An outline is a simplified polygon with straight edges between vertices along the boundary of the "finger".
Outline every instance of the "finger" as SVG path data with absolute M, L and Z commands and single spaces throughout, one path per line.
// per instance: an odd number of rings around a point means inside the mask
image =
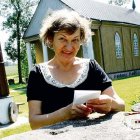
M 76 109 L 76 106 L 74 109 L 73 107 L 72 113 L 73 115 L 77 117 L 77 116 L 80 117 L 84 117 L 89 115 L 92 111 L 92 109 L 85 109 L 88 108 L 84 106 L 86 105 L 83 106 L 79 105 L 78 104 Z
M 111 108 L 109 105 L 103 104 L 101 105 L 94 105 L 93 107 L 96 112 L 102 113 L 106 113 L 110 112 Z
M 88 106 L 81 104 L 83 105 L 77 105 L 77 109 L 78 108 L 82 110 L 87 112 L 91 112 L 93 110 L 91 108 L 87 107 Z
M 94 109 L 93 104 L 87 104 L 87 107 L 91 109 L 92 111 Z
M 95 104 L 99 104 L 100 102 L 100 100 L 98 99 L 91 99 L 86 102 L 88 103 L 91 104 L 89 103 Z
M 72 109 L 72 114 L 80 114 L 78 113 L 82 114 L 83 112 L 84 111 L 76 106 L 73 106 Z
M 78 110 L 73 110 L 72 113 L 73 118 L 80 118 L 86 116 L 84 113 L 77 109 Z
M 108 108 L 108 105 L 106 104 L 101 104 L 97 105 L 93 104 L 87 104 L 87 107 L 92 108 L 92 110 L 102 110 Z
M 111 99 L 100 99 L 96 100 L 92 99 L 94 100 L 90 100 L 86 103 L 89 104 L 98 105 L 110 103 L 111 101 Z

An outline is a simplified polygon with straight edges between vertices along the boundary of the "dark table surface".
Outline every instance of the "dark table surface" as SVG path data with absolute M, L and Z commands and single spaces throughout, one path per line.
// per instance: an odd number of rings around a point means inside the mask
M 133 129 L 125 125 L 124 124 L 124 112 L 118 112 L 120 113 L 109 114 L 105 115 L 96 113 L 90 115 L 89 118 L 78 120 L 72 120 L 63 122 L 50 126 L 48 126 L 44 128 L 26 132 L 21 134 L 14 135 L 1 139 L 4 140 L 140 140 L 140 129 Z

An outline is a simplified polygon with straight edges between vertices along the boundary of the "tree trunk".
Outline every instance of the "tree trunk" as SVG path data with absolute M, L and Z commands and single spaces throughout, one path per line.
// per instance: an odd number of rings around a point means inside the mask
M 17 29 L 17 44 L 18 58 L 18 71 L 19 83 L 23 83 L 22 78 L 21 64 L 20 53 L 20 41 L 21 37 L 20 32 L 19 22 L 21 14 L 21 12 L 19 11 L 17 11 L 17 25 L 16 23 Z

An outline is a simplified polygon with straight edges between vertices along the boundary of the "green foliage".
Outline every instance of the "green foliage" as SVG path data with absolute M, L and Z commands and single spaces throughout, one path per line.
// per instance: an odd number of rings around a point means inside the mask
M 15 28 L 16 22 L 16 13 L 15 12 L 13 13 L 8 17 L 7 16 L 7 20 L 3 23 L 3 27 L 5 27 L 10 30 L 12 31 L 14 27 L 15 30 L 16 26 Z
M 14 44 L 14 38 L 13 40 L 12 36 L 10 36 L 8 41 L 7 42 L 5 46 L 5 50 L 7 54 L 9 57 L 9 59 L 13 61 L 14 62 L 17 60 L 18 56 L 18 54 L 16 53 L 18 53 L 16 48 L 15 48 L 13 44 Z
M 28 25 L 31 18 L 32 12 L 31 14 L 31 9 L 30 11 L 29 9 L 27 14 L 25 9 L 22 8 L 25 7 L 21 1 L 20 1 L 17 3 L 15 3 L 15 0 L 14 0 L 10 2 L 12 3 L 11 4 L 14 10 L 13 9 L 13 13 L 10 14 L 8 18 L 7 16 L 7 20 L 3 22 L 3 28 L 7 30 L 11 33 L 9 37 L 8 41 L 6 45 L 5 50 L 7 53 L 7 54 L 11 60 L 15 61 L 21 58 L 18 58 L 18 47 L 16 43 L 17 43 L 17 39 L 19 39 L 19 41 L 22 41 L 22 38 L 23 34 L 25 31 Z M 19 31 L 17 28 L 19 25 Z M 21 49 L 21 46 L 19 46 L 19 49 Z M 22 14 L 19 13 L 22 11 Z M 19 35 L 19 38 L 16 37 Z
M 22 73 L 22 77 L 24 77 L 24 78 L 28 77 L 28 71 L 29 73 L 28 65 L 28 61 L 27 56 L 25 43 L 23 41 L 21 44 L 21 65 Z
M 28 70 L 27 66 L 26 68 L 21 66 L 22 64 L 20 63 L 25 63 L 27 58 L 26 57 L 23 61 L 25 62 L 20 62 L 22 61 L 21 56 L 22 58 L 24 52 L 26 56 L 26 53 L 23 48 L 21 51 L 22 42 L 22 38 L 25 31 L 33 14 L 33 10 L 32 10 L 35 5 L 37 5 L 38 1 L 39 0 L 6 0 L 4 1 L 0 1 L 1 14 L 2 12 L 4 16 L 8 19 L 4 21 L 3 24 L 3 28 L 6 30 L 10 31 L 10 36 L 6 45 L 5 52 L 6 50 L 7 54 L 11 60 L 16 61 L 17 59 L 18 63 L 18 69 L 19 83 L 22 83 L 22 68 L 24 70 L 24 74 L 23 75 L 26 75 L 24 69 Z M 5 11 L 6 9 L 6 13 Z

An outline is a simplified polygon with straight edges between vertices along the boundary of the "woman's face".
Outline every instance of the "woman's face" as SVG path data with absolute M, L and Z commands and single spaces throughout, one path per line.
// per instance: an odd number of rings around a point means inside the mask
M 73 59 L 77 54 L 78 50 L 79 52 L 80 46 L 80 30 L 79 28 L 76 32 L 70 35 L 65 31 L 63 30 L 55 33 L 54 36 L 52 43 L 53 48 L 55 52 L 55 57 L 61 61 L 68 61 L 73 60 Z

